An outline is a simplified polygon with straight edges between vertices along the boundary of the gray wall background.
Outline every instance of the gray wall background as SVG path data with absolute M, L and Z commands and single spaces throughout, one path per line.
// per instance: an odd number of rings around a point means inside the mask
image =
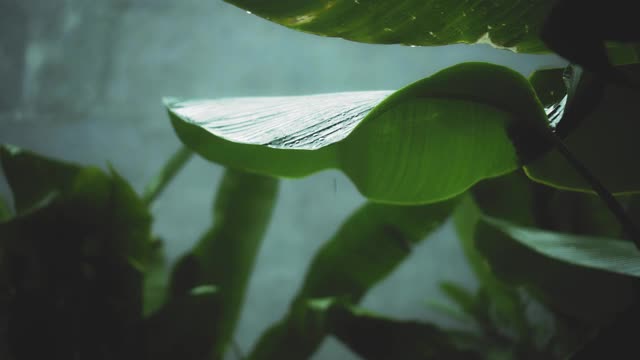
M 453 64 L 465 61 L 486 61 L 505 65 L 526 74 L 541 66 L 563 65 L 563 60 L 550 56 L 518 55 L 484 45 L 425 48 L 363 44 L 295 32 L 252 15 L 218 0 L 123 0 L 101 1 L 71 0 L 0 0 L 0 140 L 67 160 L 106 167 L 108 161 L 140 191 L 169 155 L 179 147 L 161 103 L 161 96 L 208 97 L 266 95 L 290 95 L 359 90 L 396 89 Z M 247 352 L 262 331 L 282 316 L 300 283 L 311 256 L 363 200 L 345 176 L 335 171 L 325 171 L 301 180 L 283 180 L 272 223 L 260 251 L 236 338 L 240 347 Z M 449 323 L 425 305 L 426 300 L 444 301 L 436 286 L 442 280 L 452 280 L 474 287 L 473 278 L 463 258 L 450 225 L 445 226 L 415 250 L 410 259 L 366 297 L 363 306 L 398 318 L 429 319 L 445 325 Z M 165 239 L 171 261 L 190 247 L 209 224 L 211 206 L 223 169 L 199 159 L 193 159 L 154 207 L 155 231 Z M 313 359 L 357 359 L 335 340 L 329 339 Z M 2 179 L 0 194 L 7 199 L 10 191 Z

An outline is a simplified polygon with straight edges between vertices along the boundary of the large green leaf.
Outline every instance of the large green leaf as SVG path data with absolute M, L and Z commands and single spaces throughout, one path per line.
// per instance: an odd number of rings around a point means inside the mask
M 196 347 L 215 359 L 222 359 L 233 335 L 244 300 L 244 295 L 253 267 L 256 255 L 270 219 L 278 188 L 278 179 L 232 170 L 227 170 L 221 184 L 215 201 L 213 225 L 201 238 L 190 253 L 184 256 L 175 269 L 168 302 L 159 312 L 157 316 L 180 317 L 183 312 L 187 317 L 202 316 L 197 328 L 189 330 L 188 334 L 197 334 L 199 339 L 206 343 L 198 343 Z M 185 295 L 194 288 L 201 286 L 215 286 L 217 293 L 215 299 L 195 299 Z M 208 309 L 198 316 L 189 306 L 194 301 L 209 303 L 216 308 Z M 174 330 L 165 330 L 166 334 L 160 334 L 158 338 L 163 338 L 175 330 L 175 338 L 183 338 L 186 333 L 177 333 L 185 330 L 189 326 L 185 322 L 184 327 L 179 327 Z M 159 344 L 153 346 L 156 352 L 161 354 L 163 346 Z M 172 349 L 173 354 L 179 349 Z M 171 321 L 166 320 L 169 327 Z M 173 315 L 161 315 L 167 313 Z
M 572 197 L 557 198 L 554 189 L 543 187 L 532 182 L 519 172 L 483 182 L 473 188 L 475 198 L 487 219 L 491 217 L 503 219 L 516 229 L 529 228 L 532 234 L 543 235 L 544 242 L 538 243 L 539 238 L 532 236 L 531 242 L 523 242 L 523 233 L 505 230 L 494 222 L 484 220 L 478 224 L 475 234 L 476 246 L 487 259 L 493 271 L 502 280 L 515 285 L 524 285 L 553 310 L 568 317 L 591 324 L 601 324 L 629 305 L 632 298 L 632 277 L 602 269 L 610 243 L 602 242 L 595 244 L 592 237 L 563 234 L 556 231 L 596 232 L 617 236 L 620 232 L 620 226 L 612 226 L 608 220 L 601 222 L 602 228 L 598 228 L 595 213 L 608 211 L 603 205 L 578 212 L 566 213 L 568 206 L 561 203 L 571 201 Z M 558 251 L 567 239 L 588 241 L 574 241 L 575 253 Z M 599 259 L 589 259 L 586 249 L 589 245 L 598 247 L 602 252 L 601 258 L 592 252 L 591 256 Z M 634 251 L 627 254 L 627 258 L 633 257 L 636 251 L 631 242 L 622 245 L 623 249 L 629 247 Z M 585 194 L 572 194 L 581 197 L 593 197 Z M 554 231 L 533 228 L 543 227 Z M 538 248 L 546 246 L 545 252 Z M 580 258 L 571 260 L 566 256 Z M 621 246 L 618 242 L 612 246 Z
M 640 124 L 637 120 L 637 116 L 640 112 L 638 92 L 609 83 L 604 89 L 602 100 L 595 107 L 565 139 L 566 145 L 604 185 L 611 192 L 618 195 L 640 192 L 640 168 L 634 165 L 637 161 L 636 156 L 640 151 L 640 146 L 636 136 L 640 131 Z M 554 150 L 525 167 L 528 176 L 532 179 L 548 185 L 568 190 L 591 192 L 591 187 L 562 156 L 559 152 Z M 617 67 L 624 73 L 634 77 L 640 77 L 640 64 Z M 549 91 L 545 86 L 555 86 L 550 83 L 544 84 L 539 82 L 536 90 L 543 93 Z M 554 72 L 555 76 L 561 76 L 559 72 Z
M 423 1 L 419 0 L 386 1 L 376 0 L 327 0 L 323 1 L 303 0 L 292 2 L 284 0 L 261 1 L 257 0 L 225 0 L 228 2 L 269 20 L 294 29 L 320 35 L 344 38 L 350 40 L 369 43 L 398 43 L 410 45 L 444 45 L 456 43 L 485 43 L 519 52 L 543 52 L 545 48 L 538 36 L 542 24 L 554 1 L 546 0 L 527 2 L 515 2 L 507 0 L 490 1 L 486 0 L 475 1 L 463 0 L 448 1 L 444 0 Z
M 369 203 L 360 208 L 343 224 L 334 237 L 321 248 L 314 258 L 308 270 L 302 287 L 296 295 L 287 316 L 264 333 L 251 354 L 249 359 L 307 359 L 315 350 L 327 333 L 322 328 L 317 326 L 317 318 L 308 312 L 307 301 L 315 298 L 340 297 L 356 304 L 369 289 L 383 279 L 408 256 L 413 246 L 421 241 L 447 218 L 456 201 L 452 200 L 431 205 L 417 206 L 394 206 Z
M 317 316 L 322 318 L 324 328 L 329 333 L 337 338 L 364 359 L 376 360 L 397 359 L 417 360 L 440 359 L 480 359 L 480 355 L 459 348 L 452 335 L 432 324 L 410 321 L 398 321 L 368 312 L 334 299 L 314 299 L 309 302 L 309 306 L 316 312 L 321 313 Z
M 528 82 L 520 75 L 504 67 L 483 63 L 465 63 L 444 70 L 394 93 L 382 92 L 347 93 L 296 97 L 248 98 L 190 101 L 166 100 L 175 130 L 185 144 L 208 159 L 231 167 L 274 176 L 298 177 L 329 168 L 338 168 L 348 175 L 363 195 L 374 201 L 398 204 L 425 204 L 443 200 L 461 193 L 479 180 L 508 173 L 536 156 L 548 147 L 547 138 L 550 134 L 545 113 Z
M 21 359 L 54 358 L 100 358 L 106 356 L 121 358 L 142 356 L 141 322 L 142 318 L 142 268 L 145 264 L 149 248 L 150 217 L 145 207 L 128 184 L 114 172 L 107 174 L 96 168 L 62 163 L 14 148 L 3 148 L 1 157 L 3 168 L 21 211 L 9 220 L 0 223 L 0 238 L 2 242 L 3 274 L 11 287 L 8 300 L 8 340 L 14 356 Z

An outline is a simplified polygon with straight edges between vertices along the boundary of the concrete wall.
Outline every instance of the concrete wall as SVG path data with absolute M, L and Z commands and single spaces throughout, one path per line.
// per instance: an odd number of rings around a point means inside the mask
M 87 164 L 113 164 L 139 191 L 178 145 L 160 101 L 162 96 L 197 97 L 304 94 L 353 90 L 396 89 L 443 68 L 464 61 L 487 61 L 506 65 L 526 74 L 540 66 L 563 64 L 555 57 L 518 55 L 484 45 L 425 48 L 361 44 L 295 32 L 266 21 L 218 0 L 124 0 L 102 1 L 70 0 L 4 0 L 0 1 L 0 142 L 11 143 L 61 158 Z M 330 237 L 345 217 L 364 201 L 344 175 L 335 171 L 326 171 L 301 180 L 284 180 L 272 224 L 262 246 L 236 337 L 239 345 L 246 353 L 261 332 L 284 313 L 301 280 L 309 260 L 321 244 Z M 446 226 L 412 254 L 411 258 L 386 281 L 375 288 L 364 300 L 365 307 L 402 318 L 443 320 L 425 306 L 425 299 L 443 300 L 437 289 L 438 282 L 447 279 L 473 286 L 473 279 L 462 257 L 451 227 Z M 214 193 L 223 169 L 195 158 L 154 207 L 155 231 L 165 237 L 171 260 L 187 249 L 208 225 Z M 352 359 L 357 358 L 335 341 L 329 339 L 314 359 Z M 0 183 L 0 195 L 8 196 L 6 184 Z

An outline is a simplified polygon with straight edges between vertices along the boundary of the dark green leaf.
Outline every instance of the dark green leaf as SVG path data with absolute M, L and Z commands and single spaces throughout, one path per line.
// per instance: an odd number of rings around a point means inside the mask
M 465 288 L 455 283 L 446 281 L 439 284 L 441 290 L 448 298 L 468 315 L 473 316 L 475 308 L 474 309 L 475 298 L 474 294 Z
M 7 203 L 4 198 L 0 195 L 0 221 L 4 221 L 12 217 L 13 215 Z
M 611 192 L 618 195 L 629 193 L 636 193 L 640 191 L 640 171 L 636 164 L 636 155 L 640 150 L 636 135 L 640 132 L 640 122 L 636 121 L 636 114 L 640 113 L 638 93 L 626 88 L 622 88 L 609 83 L 605 88 L 601 102 L 593 104 L 595 109 L 581 113 L 586 116 L 576 129 L 571 131 L 565 141 L 567 146 L 604 185 Z M 536 181 L 563 189 L 590 192 L 591 188 L 576 171 L 567 162 L 558 151 L 551 151 L 541 158 L 525 167 L 528 176 Z M 640 64 L 619 67 L 620 70 L 635 77 L 640 76 Z
M 213 225 L 202 237 L 191 252 L 182 258 L 174 270 L 169 292 L 169 302 L 160 310 L 158 316 L 167 316 L 166 325 L 170 326 L 175 317 L 199 318 L 195 328 L 187 330 L 188 321 L 172 330 L 167 330 L 155 342 L 171 336 L 173 330 L 176 339 L 183 339 L 192 335 L 197 338 L 188 341 L 196 348 L 192 354 L 166 358 L 201 359 L 197 357 L 184 357 L 199 353 L 206 354 L 216 359 L 223 358 L 233 334 L 244 300 L 244 295 L 253 267 L 256 255 L 269 222 L 277 195 L 278 183 L 277 179 L 231 170 L 227 170 L 220 186 L 215 203 Z M 216 297 L 198 301 L 199 306 L 206 307 L 208 303 L 216 308 L 205 309 L 200 315 L 188 306 L 194 301 L 189 294 L 205 292 L 213 286 L 217 289 Z M 155 353 L 162 353 L 163 346 L 157 343 L 151 350 Z M 179 354 L 175 351 L 189 351 L 191 350 L 168 349 L 168 353 Z M 184 346 L 179 342 L 170 342 L 172 347 Z M 167 312 L 172 315 L 161 315 Z M 175 320 L 182 324 L 183 320 Z
M 135 201 L 119 178 L 111 177 L 94 168 L 77 168 L 72 184 L 58 184 L 66 190 L 59 192 L 6 222 L 0 223 L 0 237 L 3 241 L 8 279 L 12 290 L 8 302 L 9 313 L 8 324 L 9 342 L 16 358 L 128 358 L 141 356 L 142 274 L 134 265 L 138 254 L 126 242 L 143 244 L 148 238 L 148 223 L 133 218 L 127 222 L 126 215 L 135 214 Z M 29 164 L 48 163 L 50 169 L 56 170 L 54 161 L 32 156 L 14 159 L 13 169 L 21 169 L 20 176 L 29 176 Z M 7 172 L 7 176 L 19 179 L 15 173 Z M 41 169 L 36 167 L 35 174 Z
M 167 260 L 165 256 L 163 244 L 161 240 L 157 239 L 152 243 L 153 248 L 144 275 L 144 313 L 145 317 L 158 310 L 164 304 L 167 295 L 169 279 L 169 274 Z
M 324 299 L 320 301 L 316 300 L 310 304 L 316 312 L 322 312 L 325 318 L 325 326 L 328 332 L 337 338 L 364 359 L 378 360 L 399 359 L 413 360 L 442 359 L 481 359 L 479 355 L 458 348 L 450 334 L 432 324 L 409 321 L 400 321 L 387 318 L 371 313 L 334 301 Z
M 593 237 L 551 232 L 533 228 L 520 227 L 507 222 L 492 218 L 486 217 L 484 221 L 525 246 L 538 253 L 557 260 L 582 267 L 590 268 L 629 276 L 640 277 L 640 253 L 631 242 L 614 239 Z
M 211 349 L 217 342 L 217 333 L 215 329 L 219 320 L 221 303 L 220 305 L 219 293 L 214 290 L 203 293 L 197 290 L 197 286 L 195 291 L 173 297 L 157 312 L 145 321 L 147 350 L 146 359 L 173 360 L 177 359 L 192 360 L 206 359 L 210 357 Z
M 546 51 L 538 36 L 542 24 L 554 1 L 544 0 L 529 2 L 516 2 L 504 0 L 494 1 L 485 0 L 472 2 L 465 0 L 448 1 L 442 0 L 425 1 L 415 0 L 392 1 L 352 0 L 334 0 L 324 1 L 302 0 L 294 2 L 283 0 L 262 1 L 258 0 L 225 0 L 228 2 L 269 20 L 294 29 L 320 35 L 344 38 L 350 40 L 369 43 L 396 43 L 427 46 L 460 43 L 485 43 L 519 52 L 538 52 Z
M 309 268 L 303 285 L 295 298 L 287 315 L 263 335 L 251 355 L 250 359 L 307 359 L 315 350 L 326 334 L 313 315 L 307 311 L 307 301 L 314 298 L 341 297 L 356 304 L 371 287 L 383 279 L 408 256 L 413 246 L 421 241 L 432 231 L 446 219 L 455 203 L 455 200 L 424 206 L 396 206 L 373 204 L 366 204 L 357 211 L 343 224 L 334 237 L 321 248 L 314 258 Z
M 604 4 L 600 2 L 587 2 L 579 0 L 557 0 L 542 29 L 541 36 L 547 46 L 554 51 L 572 62 L 579 64 L 592 71 L 616 80 L 624 80 L 615 68 L 611 67 L 605 41 L 640 42 L 640 32 L 637 27 L 637 17 L 634 11 L 633 3 L 625 0 L 612 0 Z
M 508 176 L 483 182 L 474 188 L 474 195 L 483 212 L 490 216 L 505 219 L 518 226 L 503 228 L 492 222 L 483 221 L 478 225 L 475 235 L 476 244 L 481 253 L 485 255 L 493 271 L 504 281 L 517 285 L 524 285 L 555 311 L 575 319 L 592 324 L 601 324 L 628 305 L 632 299 L 632 278 L 602 270 L 602 259 L 595 260 L 583 257 L 582 246 L 593 244 L 594 238 L 558 233 L 532 228 L 534 225 L 563 230 L 566 223 L 562 209 L 552 209 L 551 204 L 561 204 L 554 196 L 555 190 L 538 186 L 518 172 Z M 576 249 L 564 253 L 552 253 L 558 249 L 554 246 L 565 241 L 584 240 L 588 242 L 574 242 Z M 571 214 L 576 217 L 568 224 L 582 224 L 592 218 L 586 211 Z M 603 241 L 595 245 L 605 254 L 609 243 L 607 239 L 598 239 Z M 630 246 L 633 252 L 625 255 L 632 258 L 636 250 L 629 241 L 623 247 Z M 598 229 L 600 231 L 619 231 L 619 227 Z M 502 194 L 493 202 L 489 201 L 492 194 Z M 516 231 L 524 228 L 532 229 L 530 233 Z M 537 236 L 543 236 L 544 243 L 537 243 Z M 607 211 L 602 206 L 591 211 Z M 581 231 L 588 229 L 582 225 L 575 227 Z M 555 254 L 556 258 L 546 256 L 548 252 Z M 573 256 L 572 260 L 566 258 L 566 254 Z M 571 200 L 571 197 L 558 200 Z M 547 248 L 540 249 L 546 243 Z M 589 195 L 575 194 L 588 197 Z
M 444 70 L 392 94 L 380 92 L 351 93 L 279 98 L 247 98 L 180 102 L 168 99 L 167 104 L 175 130 L 185 144 L 208 159 L 232 167 L 275 176 L 298 177 L 329 168 L 339 168 L 350 177 L 361 193 L 373 201 L 398 204 L 423 204 L 441 201 L 461 193 L 479 180 L 507 173 L 532 159 L 548 148 L 547 138 L 550 134 L 546 116 L 529 83 L 520 75 L 504 67 L 483 63 L 465 63 Z
M 1 145 L 0 150 L 0 160 L 7 180 L 12 190 L 16 212 L 21 213 L 36 205 L 49 195 L 56 192 L 66 193 L 72 187 L 80 169 L 80 167 L 64 162 L 51 160 L 10 145 Z
M 530 329 L 521 297 L 516 289 L 499 280 L 492 271 L 487 261 L 477 250 L 474 241 L 476 228 L 480 220 L 481 213 L 471 198 L 466 197 L 460 204 L 454 213 L 454 223 L 465 255 L 479 283 L 480 288 L 474 299 L 474 304 L 471 308 L 473 318 L 485 331 L 496 326 L 514 330 L 520 340 L 524 343 L 530 340 Z M 502 192 L 498 192 L 492 195 L 493 200 L 488 203 L 492 204 L 509 200 L 501 197 Z M 494 324 L 490 314 L 495 313 L 495 320 L 500 324 Z M 488 310 L 489 306 L 494 310 Z M 490 302 L 484 305 L 483 302 Z

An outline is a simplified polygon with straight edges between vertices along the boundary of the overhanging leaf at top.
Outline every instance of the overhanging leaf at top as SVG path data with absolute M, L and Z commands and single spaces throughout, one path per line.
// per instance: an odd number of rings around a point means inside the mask
M 301 0 L 297 1 L 277 0 L 224 0 L 230 3 L 269 20 L 293 29 L 324 36 L 337 37 L 359 42 L 389 44 L 394 43 L 427 46 L 460 43 L 485 43 L 519 52 L 534 53 L 545 52 L 546 48 L 538 37 L 543 23 L 555 0 L 520 1 L 506 0 L 386 0 Z
M 450 198 L 463 192 L 479 180 L 504 174 L 514 170 L 546 149 L 549 130 L 545 113 L 528 82 L 519 74 L 505 67 L 484 63 L 465 63 L 448 68 L 393 93 L 388 91 L 359 92 L 301 96 L 179 101 L 175 99 L 164 99 L 174 127 L 181 141 L 205 158 L 226 166 L 267 175 L 286 177 L 302 177 L 329 168 L 340 169 L 348 175 L 363 195 L 374 201 L 399 204 L 426 204 Z

